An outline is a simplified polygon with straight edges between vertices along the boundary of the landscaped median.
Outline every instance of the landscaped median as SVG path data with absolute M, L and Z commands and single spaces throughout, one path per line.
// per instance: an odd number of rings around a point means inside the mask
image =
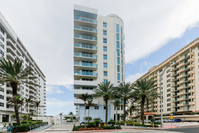
M 25 121 L 21 122 L 21 125 L 19 126 L 16 125 L 16 123 L 13 123 L 13 126 L 12 133 L 22 132 L 26 132 L 36 128 L 38 128 L 42 126 L 48 125 L 48 122 L 36 121 L 33 120 L 29 121 Z
M 107 125 L 103 123 L 101 123 L 97 121 L 86 123 L 83 125 L 75 126 L 74 124 L 73 131 L 78 131 L 93 130 L 104 130 L 111 129 L 109 130 L 114 129 L 114 130 L 117 129 L 121 129 L 122 124 L 123 125 L 135 127 L 159 127 L 160 123 L 156 122 L 157 123 L 151 123 L 143 124 L 145 125 L 138 123 L 140 122 L 136 122 L 132 120 L 124 121 L 126 122 L 122 121 L 116 122 L 112 120 L 111 119 L 108 123 L 108 125 Z

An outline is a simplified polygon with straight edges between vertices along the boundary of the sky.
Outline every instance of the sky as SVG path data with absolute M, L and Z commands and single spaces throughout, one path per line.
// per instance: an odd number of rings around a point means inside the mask
M 125 44 L 126 72 L 126 81 L 132 82 L 148 71 L 152 67 L 159 64 L 199 36 L 199 1 L 197 0 L 126 0 L 16 0 L 0 0 L 0 10 L 25 46 L 33 58 L 46 76 L 47 84 L 47 115 L 57 115 L 62 112 L 67 115 L 70 111 L 76 112 L 73 103 L 74 98 L 73 95 L 73 5 L 77 4 L 98 9 L 98 14 L 105 16 L 111 14 L 116 14 L 122 18 L 124 22 Z

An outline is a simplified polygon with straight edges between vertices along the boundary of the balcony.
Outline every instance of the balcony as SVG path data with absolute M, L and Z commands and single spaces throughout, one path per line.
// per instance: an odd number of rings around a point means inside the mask
M 84 101 L 80 99 L 75 99 L 74 102 L 75 105 L 83 104 L 84 106 Z M 98 100 L 96 99 L 94 99 L 93 102 L 94 104 L 98 104 Z
M 74 75 L 85 76 L 90 76 L 97 77 L 99 75 L 97 73 L 89 72 L 82 72 L 76 71 L 75 70 Z
M 74 80 L 74 85 L 77 86 L 95 86 L 93 87 L 97 86 L 98 83 L 94 81 L 88 81 L 78 80 Z
M 87 94 L 91 95 L 95 93 L 93 90 L 88 90 L 78 89 L 74 89 L 74 95 L 79 95 L 89 93 Z
M 93 50 L 97 50 L 97 46 L 90 45 L 80 44 L 74 44 L 75 49 L 76 48 L 80 48 Z
M 92 70 L 96 70 L 98 66 L 97 64 L 89 63 L 78 62 L 74 62 L 74 66 L 76 67 L 87 68 L 91 69 Z M 78 69 L 79 68 L 77 68 L 77 69 Z
M 96 37 L 97 33 L 97 29 L 93 28 L 85 27 L 75 25 L 74 28 L 75 29 L 74 33 L 77 34 L 91 35 L 95 35 Z
M 93 44 L 97 44 L 97 37 L 82 35 L 74 34 L 76 35 L 74 35 L 75 43 L 84 43 L 87 44 L 85 43 Z
M 92 19 L 88 18 L 80 17 L 75 16 L 74 19 L 75 21 L 79 21 L 91 24 L 97 24 L 97 20 Z
M 80 58 L 85 58 L 89 60 L 89 59 L 92 60 L 97 60 L 97 55 L 84 53 L 74 53 L 74 55 L 77 59 L 77 57 Z

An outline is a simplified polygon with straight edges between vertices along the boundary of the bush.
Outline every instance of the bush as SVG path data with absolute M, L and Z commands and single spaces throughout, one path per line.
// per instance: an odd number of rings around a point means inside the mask
M 161 124 L 161 122 L 154 122 L 154 124 Z
M 89 122 L 88 125 L 88 127 L 95 127 L 96 125 L 96 123 L 94 122 Z
M 118 125 L 124 125 L 124 121 L 119 121 L 115 123 Z
M 108 123 L 108 124 L 115 125 L 115 121 L 111 119 Z
M 101 121 L 101 119 L 99 118 L 94 118 L 95 125 L 98 126 Z
M 12 131 L 13 133 L 22 132 L 26 132 L 30 130 L 29 126 L 30 128 L 30 124 L 26 124 L 22 125 L 13 127 Z

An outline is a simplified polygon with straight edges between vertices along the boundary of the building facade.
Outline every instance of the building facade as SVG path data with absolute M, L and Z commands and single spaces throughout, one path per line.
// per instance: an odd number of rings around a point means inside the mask
M 38 115 L 43 116 L 45 115 L 46 111 L 45 104 L 46 106 L 46 83 L 45 76 L 35 62 L 26 49 L 9 24 L 4 17 L 0 11 L 0 58 L 5 57 L 3 58 L 8 59 L 12 62 L 16 59 L 22 60 L 23 64 L 23 68 L 29 66 L 34 70 L 34 74 L 37 78 L 38 79 L 34 82 L 40 85 L 39 87 L 30 86 L 28 87 L 22 84 L 20 87 L 21 89 L 17 92 L 24 98 L 32 98 L 32 100 L 36 101 L 40 101 L 40 105 L 43 107 L 39 107 L 38 114 Z M 10 85 L 5 85 L 0 87 L 0 122 L 9 122 L 13 120 L 12 116 L 14 113 L 14 109 L 13 105 L 9 104 L 8 102 L 12 97 L 12 91 L 11 87 L 8 86 Z M 31 102 L 28 113 L 29 112 L 34 112 L 32 113 L 36 114 L 36 109 L 32 103 Z M 22 109 L 22 113 L 27 113 L 27 108 L 26 110 L 25 105 L 23 105 Z M 21 112 L 21 107 L 20 110 Z
M 122 19 L 116 15 L 112 14 L 107 16 L 102 16 L 98 15 L 96 9 L 75 5 L 74 8 L 74 94 L 75 98 L 74 103 L 76 106 L 76 112 L 80 122 L 84 121 L 85 114 L 84 113 L 85 108 L 84 101 L 77 98 L 84 93 L 93 94 L 95 89 L 99 83 L 109 81 L 115 85 L 124 81 L 125 75 L 125 71 L 124 64 L 125 66 L 124 49 L 124 28 Z M 92 101 L 98 106 L 90 107 L 90 116 L 93 118 L 100 118 L 105 121 L 105 106 L 104 102 L 102 98 L 97 98 Z M 109 104 L 108 116 L 109 116 L 108 120 L 113 119 L 115 114 L 114 107 L 112 103 Z M 86 117 L 87 115 L 88 109 L 86 109 Z
M 169 115 L 172 114 L 174 115 L 174 118 L 180 118 L 185 121 L 188 120 L 194 120 L 199 119 L 199 115 L 197 115 L 199 112 L 199 37 L 192 42 L 183 48 L 163 62 L 159 65 L 152 68 L 144 75 L 140 78 L 154 79 L 156 85 L 157 85 L 160 96 L 162 95 L 162 101 L 161 97 L 156 99 L 150 103 L 149 108 L 149 112 L 153 112 L 158 120 L 160 118 L 161 108 L 165 118 L 169 119 Z

